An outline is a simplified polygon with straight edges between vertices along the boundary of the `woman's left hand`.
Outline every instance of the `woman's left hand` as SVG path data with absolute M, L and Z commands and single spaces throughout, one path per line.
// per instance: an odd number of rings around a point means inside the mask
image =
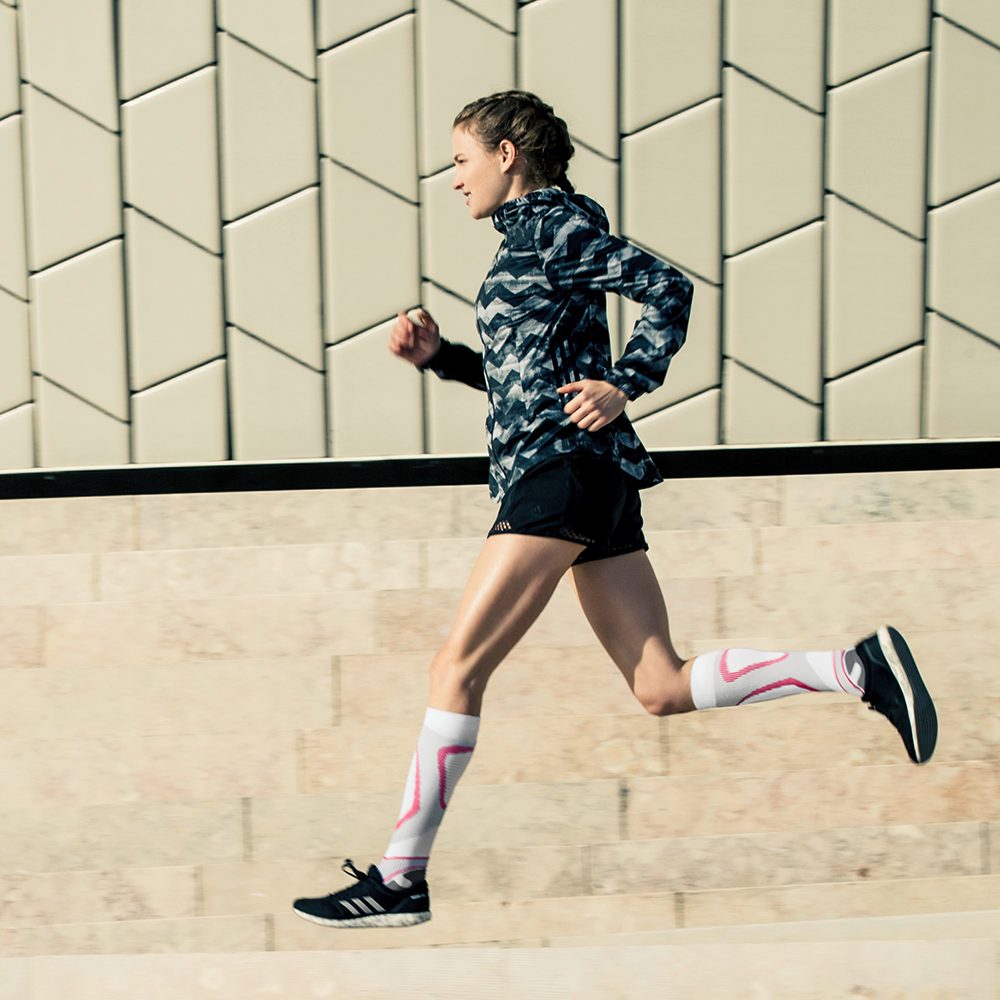
M 593 432 L 603 428 L 617 418 L 624 410 L 628 399 L 624 392 L 604 380 L 585 379 L 580 381 L 567 384 L 558 388 L 559 394 L 572 393 L 576 394 L 564 407 L 572 422 L 582 429 Z

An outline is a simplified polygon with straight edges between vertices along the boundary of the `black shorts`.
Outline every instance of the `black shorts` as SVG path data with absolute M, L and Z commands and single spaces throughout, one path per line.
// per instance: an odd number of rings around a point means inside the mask
M 641 504 L 636 483 L 610 460 L 585 453 L 571 453 L 530 468 L 504 495 L 496 520 L 487 536 L 509 533 L 558 538 L 586 545 L 576 560 L 576 564 L 649 549 L 642 532 Z

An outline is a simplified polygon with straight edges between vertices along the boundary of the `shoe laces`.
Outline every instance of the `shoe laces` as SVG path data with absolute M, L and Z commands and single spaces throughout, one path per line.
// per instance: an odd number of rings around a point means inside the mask
M 356 867 L 351 859 L 346 859 L 342 867 L 342 871 L 360 881 L 367 880 L 369 876 L 368 873 L 362 871 Z

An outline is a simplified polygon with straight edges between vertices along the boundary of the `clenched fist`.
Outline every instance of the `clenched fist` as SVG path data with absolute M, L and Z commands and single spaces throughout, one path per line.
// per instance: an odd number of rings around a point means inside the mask
M 406 313 L 400 312 L 390 331 L 388 346 L 391 352 L 417 366 L 421 366 L 433 358 L 439 349 L 441 340 L 438 326 L 428 312 L 422 308 Z

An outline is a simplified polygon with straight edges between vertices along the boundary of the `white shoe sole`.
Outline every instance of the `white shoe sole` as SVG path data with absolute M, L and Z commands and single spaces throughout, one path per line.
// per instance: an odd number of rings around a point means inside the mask
M 413 926 L 431 920 L 431 911 L 393 914 L 374 914 L 350 919 L 338 920 L 326 919 L 302 912 L 293 907 L 294 913 L 306 920 L 324 926 L 340 928 L 390 927 Z

